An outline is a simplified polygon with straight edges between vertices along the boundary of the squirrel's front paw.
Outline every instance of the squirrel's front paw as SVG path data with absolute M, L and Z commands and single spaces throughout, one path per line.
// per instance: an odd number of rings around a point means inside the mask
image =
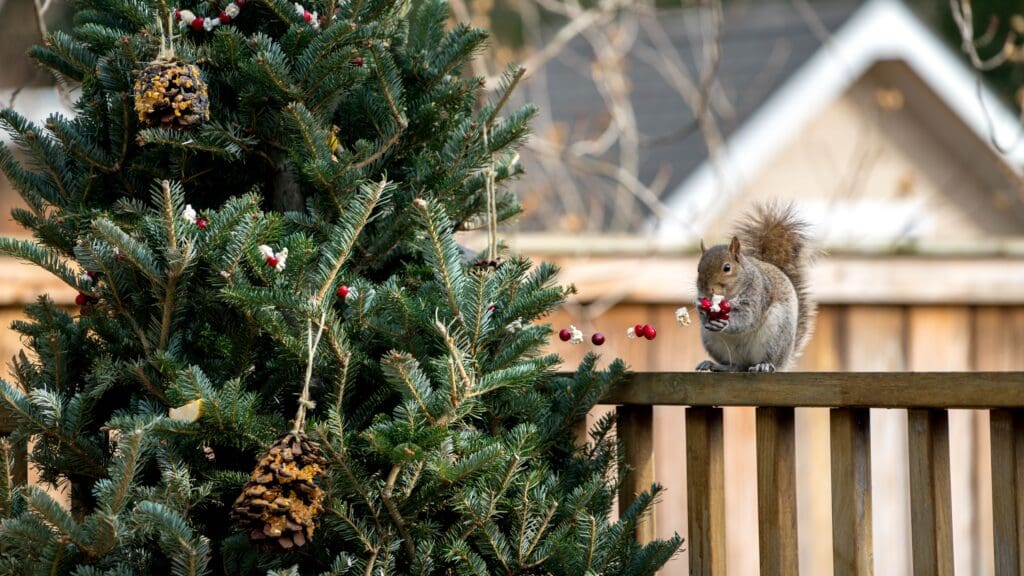
M 701 362 L 696 366 L 695 370 L 699 372 L 708 372 L 713 371 L 713 368 L 716 364 L 710 360 L 706 360 Z
M 772 363 L 768 362 L 764 362 L 753 365 L 748 368 L 748 372 L 763 372 L 767 373 L 776 372 L 776 367 Z
M 710 331 L 715 332 L 719 332 L 725 329 L 729 324 L 729 320 L 716 319 L 714 320 L 709 320 L 704 324 L 704 328 Z

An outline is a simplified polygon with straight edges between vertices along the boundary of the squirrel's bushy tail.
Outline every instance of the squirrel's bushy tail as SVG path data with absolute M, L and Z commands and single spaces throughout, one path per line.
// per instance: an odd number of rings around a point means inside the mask
M 808 231 L 810 225 L 800 218 L 792 204 L 772 202 L 758 205 L 737 224 L 737 234 L 745 252 L 762 261 L 775 265 L 787 275 L 795 289 L 798 300 L 798 319 L 794 357 L 799 354 L 811 334 L 816 311 L 816 304 L 810 296 L 807 275 L 815 254 Z

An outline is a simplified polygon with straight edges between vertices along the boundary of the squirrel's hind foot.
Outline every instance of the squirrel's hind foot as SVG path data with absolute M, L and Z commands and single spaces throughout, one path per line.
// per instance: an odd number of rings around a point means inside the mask
M 776 367 L 772 363 L 768 362 L 764 362 L 753 365 L 748 368 L 748 372 L 761 373 L 771 373 L 776 371 Z
M 705 360 L 698 364 L 695 370 L 699 372 L 734 372 L 738 371 L 737 367 L 726 364 L 719 364 L 709 360 Z

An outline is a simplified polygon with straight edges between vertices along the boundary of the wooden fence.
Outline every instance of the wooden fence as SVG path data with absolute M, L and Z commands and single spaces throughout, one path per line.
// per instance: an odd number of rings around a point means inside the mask
M 617 406 L 618 432 L 631 471 L 619 492 L 621 511 L 655 481 L 653 406 L 685 406 L 685 441 L 677 446 L 685 453 L 686 469 L 689 567 L 692 576 L 726 575 L 723 406 L 756 406 L 756 453 L 760 574 L 794 576 L 799 572 L 795 438 L 795 408 L 830 407 L 833 573 L 837 576 L 873 574 L 870 408 L 891 408 L 907 410 L 913 574 L 918 575 L 953 575 L 953 547 L 948 409 L 964 408 L 990 410 L 990 422 L 995 574 L 999 576 L 1024 573 L 1024 372 L 934 373 L 807 373 L 775 374 L 639 373 L 603 401 Z M 653 539 L 654 518 L 648 516 L 636 531 L 640 541 Z

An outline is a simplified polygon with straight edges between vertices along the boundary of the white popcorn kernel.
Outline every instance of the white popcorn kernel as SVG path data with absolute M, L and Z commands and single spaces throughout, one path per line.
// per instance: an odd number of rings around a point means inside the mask
M 687 308 L 684 306 L 679 308 L 675 312 L 675 316 L 677 323 L 681 326 L 689 326 L 691 323 L 691 319 Z
M 288 248 L 284 248 L 275 255 L 278 261 L 275 268 L 279 273 L 285 270 L 288 253 Z
M 634 327 L 629 327 L 626 331 L 627 338 L 631 339 L 635 339 L 639 337 L 637 335 Z
M 240 9 L 236 3 L 232 2 L 227 5 L 224 10 L 225 14 L 229 16 L 229 17 L 233 19 L 240 13 Z
M 182 214 L 182 218 L 186 221 L 190 223 L 195 224 L 197 219 L 197 213 L 191 205 L 192 204 L 187 204 Z
M 574 326 L 570 324 L 570 332 L 571 334 L 570 343 L 575 344 L 583 343 L 584 337 L 582 332 Z
M 192 11 L 186 10 L 181 10 L 179 14 L 180 16 L 180 23 L 183 27 L 186 26 L 190 26 L 196 17 Z
M 720 311 L 720 302 L 726 298 L 722 295 L 718 295 L 716 294 L 712 296 L 712 304 L 710 308 L 710 312 L 716 312 L 716 313 Z

